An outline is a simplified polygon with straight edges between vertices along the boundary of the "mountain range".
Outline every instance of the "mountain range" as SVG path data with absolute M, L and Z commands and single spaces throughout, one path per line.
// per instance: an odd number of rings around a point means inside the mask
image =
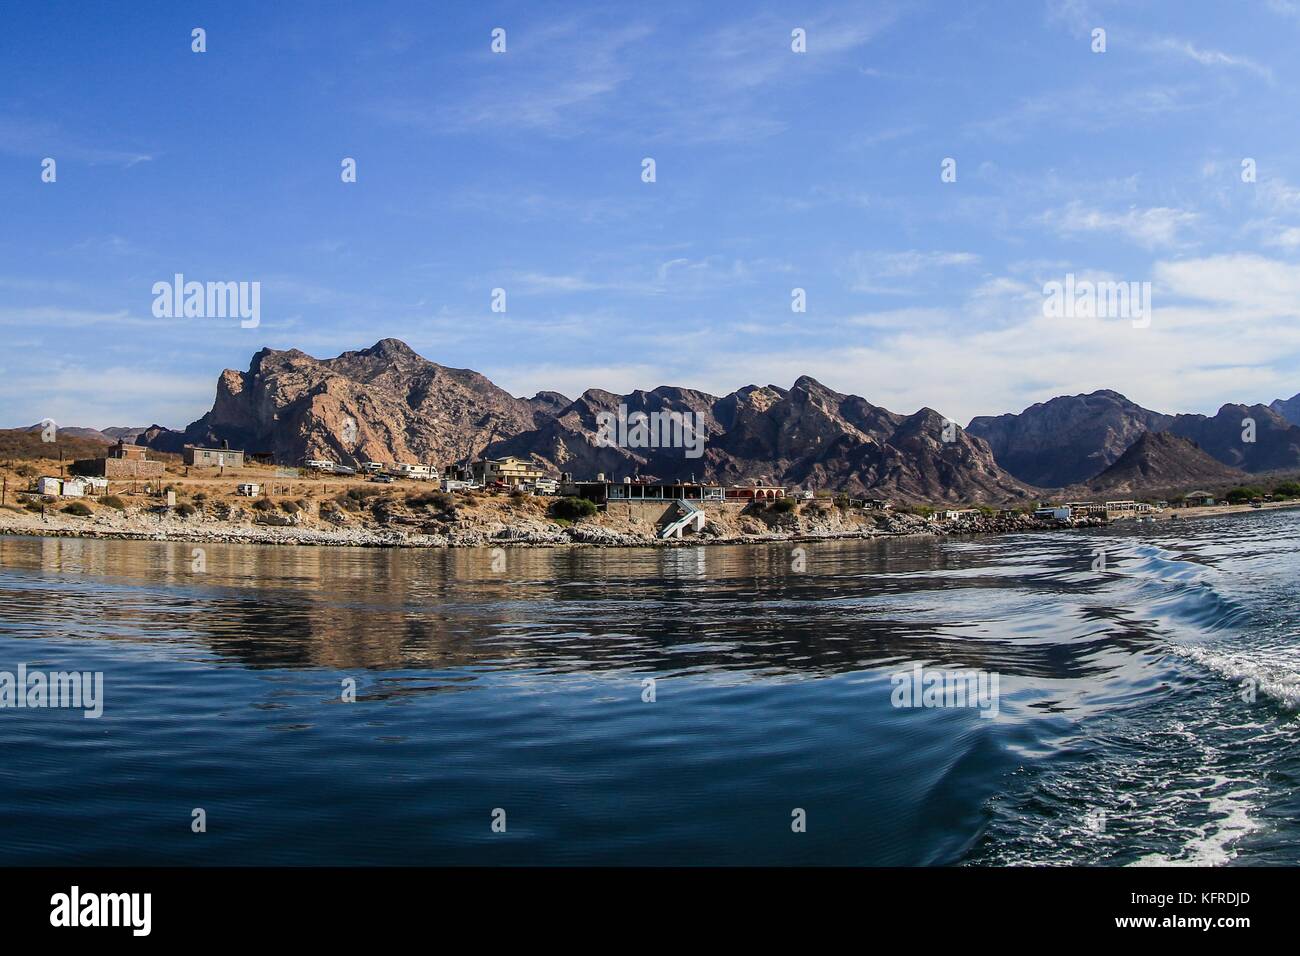
M 803 376 L 788 387 L 750 385 L 723 396 L 670 385 L 623 395 L 592 388 L 573 399 L 552 390 L 517 398 L 479 373 L 429 362 L 398 339 L 387 338 L 370 347 L 321 360 L 301 351 L 263 349 L 254 355 L 246 372 L 228 369 L 219 375 L 213 409 L 180 432 L 157 425 L 97 431 L 104 441 L 121 439 L 176 453 L 186 444 L 219 445 L 269 453 L 283 465 L 318 457 L 340 461 L 426 462 L 440 465 L 480 456 L 514 455 L 532 460 L 551 473 L 711 480 L 727 484 L 760 481 L 918 501 L 952 502 L 1033 500 L 1049 488 L 1134 493 L 1144 488 L 1241 482 L 1246 474 L 1300 468 L 1300 395 L 1268 405 L 1224 405 L 1214 416 L 1162 413 L 1145 409 L 1113 390 L 1058 397 L 1015 414 L 976 417 L 962 430 L 931 408 L 901 415 Z M 701 456 L 689 457 L 683 448 L 633 448 L 597 441 L 602 415 L 617 415 L 621 407 L 625 414 L 667 412 L 690 416 L 706 439 Z M 1255 441 L 1243 440 L 1249 419 Z
M 1084 395 L 1062 396 L 1034 405 L 1017 414 L 974 418 L 967 430 L 987 441 L 998 463 L 1019 480 L 1039 487 L 1054 488 L 1087 482 L 1115 463 L 1142 433 L 1167 432 L 1190 440 L 1223 465 L 1251 473 L 1300 469 L 1300 427 L 1279 413 L 1275 407 L 1300 408 L 1300 396 L 1268 405 L 1224 404 L 1214 416 L 1195 414 L 1164 414 L 1141 407 L 1115 391 L 1103 390 Z
M 297 350 L 257 352 L 246 371 L 226 370 L 219 376 L 213 409 L 181 432 L 150 426 L 135 441 L 165 451 L 179 451 L 185 444 L 214 445 L 227 440 L 232 447 L 268 452 L 285 464 L 310 458 L 447 463 L 478 456 L 516 455 L 534 460 L 548 471 L 671 479 L 696 478 L 731 483 L 754 480 L 937 501 L 1029 499 L 1034 491 L 998 466 L 985 442 L 956 427 L 944 434 L 945 418 L 930 408 L 905 416 L 834 391 L 805 375 L 788 388 L 750 385 L 724 396 L 669 386 L 622 395 L 591 388 L 573 400 L 556 392 L 542 392 L 528 399 L 514 397 L 475 371 L 445 367 L 421 357 L 398 339 L 383 339 L 372 347 L 321 360 Z M 706 438 L 703 455 L 692 459 L 682 448 L 633 448 L 598 443 L 599 414 L 617 414 L 621 405 L 626 414 L 664 412 L 690 414 Z
M 1167 431 L 1149 431 L 1139 436 L 1114 463 L 1078 489 L 1078 497 L 1085 497 L 1099 494 L 1114 497 L 1157 491 L 1195 490 L 1189 486 L 1214 488 L 1243 483 L 1247 477 L 1246 473 L 1219 462 L 1200 448 L 1195 442 Z

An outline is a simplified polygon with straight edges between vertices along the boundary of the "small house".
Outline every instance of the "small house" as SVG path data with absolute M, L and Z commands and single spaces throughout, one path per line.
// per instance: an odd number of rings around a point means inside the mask
M 185 445 L 183 449 L 183 461 L 186 466 L 201 467 L 230 467 L 234 468 L 243 467 L 244 463 L 244 452 L 240 450 L 233 450 L 228 447 L 228 442 L 223 442 L 223 448 L 211 448 L 189 445 Z
M 257 483 L 242 483 L 237 486 L 236 491 L 237 495 L 251 497 L 257 497 L 261 492 L 261 485 Z

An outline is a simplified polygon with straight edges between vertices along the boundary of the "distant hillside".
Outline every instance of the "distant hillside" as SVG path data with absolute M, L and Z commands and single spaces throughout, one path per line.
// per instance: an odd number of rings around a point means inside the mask
M 1276 399 L 1268 407 L 1292 425 L 1300 425 L 1300 393 L 1288 399 Z
M 1167 432 L 1148 432 L 1139 437 L 1113 464 L 1085 486 L 1092 493 L 1125 494 L 1172 490 L 1192 490 L 1192 485 L 1214 487 L 1245 482 L 1247 474 L 1223 464 L 1206 453 L 1190 440 Z
M 74 433 L 81 431 L 99 433 L 89 429 L 59 429 L 56 442 L 48 443 L 42 441 L 40 429 L 19 428 L 15 429 L 0 429 L 0 459 L 9 460 L 58 459 L 61 451 L 66 461 L 105 455 L 108 439 L 103 437 L 89 438 Z
M 970 422 L 967 430 L 988 442 L 998 463 L 1018 479 L 1040 487 L 1055 488 L 1086 481 L 1113 464 L 1136 439 L 1146 432 L 1167 428 L 1173 417 L 1145 409 L 1115 391 L 1100 390 L 1090 394 L 1058 397 L 1029 407 L 1020 413 L 977 417 Z
M 1187 438 L 1220 463 L 1252 473 L 1300 469 L 1300 429 L 1267 405 L 1224 404 L 1214 416 L 1195 414 L 1168 415 L 1143 408 L 1115 391 L 1103 390 L 1084 395 L 1064 396 L 1031 406 L 1020 413 L 973 419 L 967 429 L 988 441 L 997 463 L 1022 481 L 1048 488 L 1084 483 L 1110 466 L 1143 432 L 1168 432 Z M 1244 441 L 1247 420 L 1254 421 L 1254 441 Z
M 73 438 L 81 438 L 97 442 L 110 443 L 116 442 L 117 438 L 111 436 L 105 432 L 91 428 L 68 426 L 57 426 L 56 431 L 58 435 Z M 38 423 L 19 430 L 40 434 L 44 429 L 44 425 Z

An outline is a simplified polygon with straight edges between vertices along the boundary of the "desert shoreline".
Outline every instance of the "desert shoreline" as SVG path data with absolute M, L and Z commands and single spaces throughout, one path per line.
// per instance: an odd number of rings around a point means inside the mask
M 642 534 L 630 534 L 604 528 L 597 522 L 584 522 L 562 530 L 542 530 L 506 527 L 493 533 L 431 534 L 372 529 L 325 530 L 271 526 L 205 527 L 167 519 L 151 529 L 146 518 L 131 519 L 135 527 L 94 527 L 79 519 L 52 512 L 45 516 L 0 515 L 0 536 L 153 541 L 202 544 L 246 544 L 291 547 L 344 547 L 426 549 L 449 548 L 563 548 L 567 547 L 618 548 L 669 548 L 729 545 L 795 543 L 930 536 L 935 537 L 994 535 L 1060 530 L 1076 530 L 1139 523 L 1131 517 L 1105 521 L 1099 519 L 1068 525 L 1017 516 L 1017 521 L 994 516 L 972 521 L 932 521 L 908 514 L 905 526 L 887 530 L 875 527 L 835 530 L 791 530 L 757 534 L 692 536 L 679 539 L 664 539 Z M 1151 516 L 1155 524 L 1300 507 L 1300 500 L 1248 505 L 1218 505 L 1170 510 Z

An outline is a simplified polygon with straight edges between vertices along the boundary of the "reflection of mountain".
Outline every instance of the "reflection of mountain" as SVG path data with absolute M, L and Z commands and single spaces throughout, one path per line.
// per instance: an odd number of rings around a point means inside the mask
M 880 668 L 892 671 L 917 659 L 937 666 L 1070 678 L 1106 673 L 1104 654 L 1143 640 L 1142 632 L 1125 630 L 1117 611 L 1091 610 L 1076 620 L 1057 615 L 1053 643 L 1007 641 L 998 629 L 997 600 L 1010 593 L 1004 574 L 974 575 L 987 552 L 933 539 L 822 543 L 808 549 L 808 574 L 790 572 L 791 545 L 616 551 L 570 549 L 509 551 L 506 575 L 493 574 L 488 550 L 387 551 L 209 545 L 206 575 L 189 572 L 190 544 L 37 539 L 0 541 L 0 565 L 33 569 L 61 582 L 56 593 L 33 596 L 52 621 L 98 615 L 88 637 L 202 646 L 201 653 L 252 668 L 328 668 L 325 688 L 347 671 L 400 672 L 371 679 L 356 673 L 362 697 L 468 689 L 487 671 L 523 669 L 546 674 L 626 675 L 632 694 L 643 676 L 733 674 L 737 679 L 828 676 Z M 1036 573 L 1014 582 L 1023 588 L 1048 587 L 1053 602 L 1102 584 Z

